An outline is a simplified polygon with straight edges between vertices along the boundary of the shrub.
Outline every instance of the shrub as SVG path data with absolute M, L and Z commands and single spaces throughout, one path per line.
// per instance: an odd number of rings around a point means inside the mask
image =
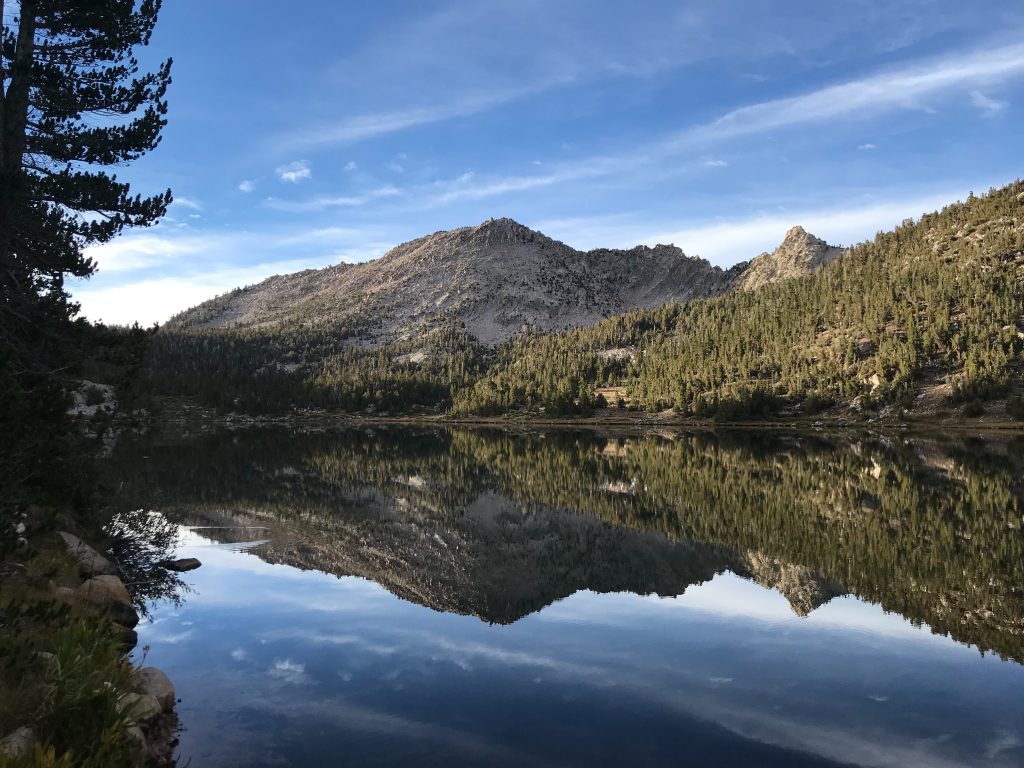
M 1007 400 L 1006 411 L 1011 418 L 1024 421 L 1024 395 L 1019 394 Z
M 962 407 L 961 412 L 962 415 L 969 418 L 977 417 L 981 415 L 985 412 L 985 408 L 983 402 L 979 399 L 976 398 L 969 401 Z

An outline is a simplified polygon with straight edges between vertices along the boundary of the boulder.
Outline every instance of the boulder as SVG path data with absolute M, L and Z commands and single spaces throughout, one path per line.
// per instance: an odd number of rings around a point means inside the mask
M 105 609 L 110 617 L 116 623 L 129 628 L 138 625 L 139 617 L 133 606 L 131 599 L 123 582 L 115 576 L 101 575 L 86 580 L 79 588 L 78 592 L 79 596 Z
M 162 561 L 157 564 L 168 570 L 178 572 L 185 572 L 197 569 L 201 566 L 201 562 L 195 558 L 183 558 L 179 559 Z
M 0 758 L 5 758 L 12 761 L 28 758 L 32 756 L 36 740 L 34 731 L 29 726 L 23 726 L 10 734 L 0 742 Z
M 64 541 L 68 551 L 77 559 L 79 572 L 83 579 L 103 575 L 116 575 L 117 571 L 114 565 L 91 547 L 69 532 L 59 532 L 60 536 Z
M 120 698 L 117 705 L 118 709 L 134 722 L 139 723 L 153 719 L 161 715 L 163 710 L 155 696 L 137 693 L 128 693 Z
M 141 728 L 136 724 L 125 729 L 124 733 L 126 738 L 131 744 L 138 765 L 144 765 L 148 754 L 149 746 L 146 737 Z
M 154 696 L 161 705 L 164 712 L 170 712 L 175 702 L 175 688 L 165 673 L 155 668 L 149 667 L 136 670 L 134 677 L 135 681 L 134 688 L 137 693 Z

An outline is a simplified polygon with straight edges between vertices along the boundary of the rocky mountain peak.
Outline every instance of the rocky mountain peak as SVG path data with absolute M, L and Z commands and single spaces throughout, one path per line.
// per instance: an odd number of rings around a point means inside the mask
M 801 226 L 797 225 L 788 230 L 782 242 L 775 251 L 763 253 L 752 260 L 744 271 L 738 282 L 738 287 L 744 290 L 752 290 L 767 284 L 806 274 L 835 259 L 843 250 L 809 233 Z
M 610 315 L 640 308 L 654 308 L 670 301 L 688 301 L 803 274 L 833 258 L 840 251 L 795 226 L 777 250 L 725 271 L 698 257 L 688 256 L 675 245 L 638 246 L 628 250 L 612 249 L 577 250 L 506 217 L 489 219 L 477 225 L 437 232 L 399 245 L 373 261 L 275 277 L 207 302 L 172 319 L 170 327 L 274 329 L 299 324 L 351 329 L 346 338 L 360 344 L 374 346 L 413 337 L 445 324 L 459 323 L 485 345 L 500 343 L 526 328 L 547 331 L 590 325 Z

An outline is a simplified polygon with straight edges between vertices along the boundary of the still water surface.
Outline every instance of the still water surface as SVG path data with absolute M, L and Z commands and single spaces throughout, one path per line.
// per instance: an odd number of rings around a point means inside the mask
M 123 445 L 113 464 L 123 483 L 124 504 L 159 509 L 183 526 L 182 554 L 202 560 L 181 605 L 158 603 L 139 633 L 151 663 L 166 670 L 177 686 L 184 730 L 178 756 L 196 766 L 465 765 L 1024 766 L 1023 443 L 1003 438 L 969 441 L 865 437 L 674 433 L 615 438 L 580 432 L 507 433 L 396 428 L 303 434 L 268 429 L 144 439 Z

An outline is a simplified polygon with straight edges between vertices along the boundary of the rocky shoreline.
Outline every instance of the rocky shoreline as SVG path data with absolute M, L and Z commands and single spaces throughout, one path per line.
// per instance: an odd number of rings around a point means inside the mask
M 180 725 L 174 708 L 177 701 L 174 685 L 164 672 L 154 667 L 144 666 L 146 647 L 138 665 L 130 657 L 138 643 L 137 627 L 140 618 L 127 585 L 122 579 L 117 565 L 73 533 L 61 531 L 53 549 L 60 550 L 60 542 L 66 552 L 76 563 L 80 583 L 77 587 L 51 585 L 53 599 L 69 606 L 107 618 L 116 629 L 112 636 L 119 645 L 118 652 L 124 664 L 130 666 L 130 691 L 120 694 L 115 708 L 125 724 L 124 736 L 131 745 L 135 766 L 174 766 L 173 754 Z M 31 763 L 38 753 L 36 729 L 29 723 L 18 728 L 0 741 L 0 762 L 26 760 Z M 154 565 L 165 570 L 180 572 L 191 570 L 201 565 L 194 557 L 177 560 L 164 560 Z M 36 652 L 45 664 L 57 663 L 54 654 Z

